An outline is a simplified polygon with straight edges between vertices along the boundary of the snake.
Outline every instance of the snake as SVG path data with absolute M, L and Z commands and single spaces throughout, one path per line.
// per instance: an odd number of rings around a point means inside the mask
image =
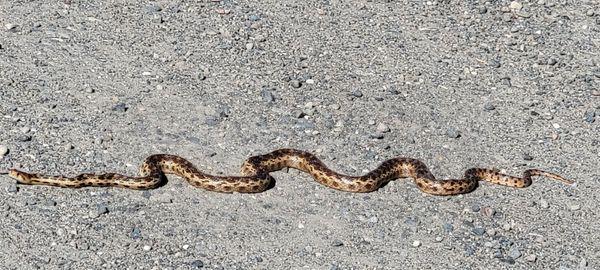
M 260 193 L 275 186 L 275 179 L 269 174 L 289 167 L 308 173 L 319 183 L 333 189 L 348 192 L 363 193 L 375 191 L 393 180 L 403 178 L 412 178 L 420 191 L 434 195 L 454 195 L 468 193 L 477 188 L 479 181 L 485 181 L 509 187 L 522 188 L 532 185 L 532 176 L 542 176 L 557 180 L 569 185 L 575 185 L 574 181 L 565 178 L 560 175 L 537 169 L 526 169 L 520 178 L 505 174 L 496 169 L 472 168 L 466 170 L 463 177 L 459 179 L 436 179 L 424 163 L 416 158 L 398 157 L 386 160 L 373 170 L 361 176 L 352 176 L 339 173 L 330 169 L 315 155 L 299 149 L 278 149 L 266 154 L 253 156 L 245 160 L 241 168 L 241 176 L 220 176 L 207 174 L 199 170 L 189 161 L 177 155 L 163 154 L 151 155 L 144 160 L 139 169 L 139 176 L 131 176 L 115 173 L 92 174 L 86 173 L 71 177 L 29 173 L 13 168 L 6 173 L 19 184 L 32 185 L 44 185 L 68 188 L 95 187 L 118 187 L 130 189 L 142 190 L 158 188 L 166 183 L 166 174 L 173 174 L 183 178 L 191 185 L 210 191 L 226 193 Z

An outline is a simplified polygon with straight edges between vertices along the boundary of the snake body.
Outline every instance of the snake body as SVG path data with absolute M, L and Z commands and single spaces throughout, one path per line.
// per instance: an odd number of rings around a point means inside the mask
M 530 186 L 532 182 L 532 176 L 544 176 L 561 181 L 567 185 L 575 182 L 564 178 L 559 175 L 536 169 L 525 170 L 521 178 L 500 173 L 496 170 L 480 168 L 472 168 L 465 171 L 463 178 L 437 180 L 423 162 L 417 159 L 402 157 L 393 158 L 383 162 L 375 169 L 362 176 L 350 176 L 338 173 L 330 169 L 314 155 L 304 151 L 293 149 L 279 149 L 270 153 L 251 157 L 246 160 L 241 169 L 242 176 L 216 176 L 207 174 L 199 170 L 189 161 L 176 155 L 160 154 L 147 157 L 141 166 L 139 172 L 140 176 L 128 176 L 116 173 L 94 174 L 81 174 L 74 177 L 56 176 L 28 173 L 15 169 L 9 170 L 8 174 L 20 184 L 41 185 L 48 185 L 69 188 L 92 187 L 119 187 L 133 189 L 151 189 L 159 187 L 166 182 L 165 174 L 174 174 L 184 178 L 192 185 L 211 191 L 229 193 L 233 192 L 246 193 L 256 193 L 265 191 L 274 185 L 275 181 L 269 173 L 290 167 L 308 173 L 318 182 L 333 189 L 350 192 L 372 192 L 394 179 L 411 177 L 422 192 L 435 195 L 452 195 L 470 192 L 476 188 L 479 181 L 486 181 L 501 185 L 520 188 Z

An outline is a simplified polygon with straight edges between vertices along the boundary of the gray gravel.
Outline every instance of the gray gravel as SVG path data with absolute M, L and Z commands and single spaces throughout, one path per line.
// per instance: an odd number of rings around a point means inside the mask
M 266 192 L 252 195 L 212 193 L 189 186 L 179 178 L 170 176 L 168 185 L 152 191 L 95 188 L 73 189 L 17 185 L 7 177 L 0 177 L 0 260 L 6 269 L 128 269 L 492 269 L 600 269 L 600 217 L 598 213 L 600 148 L 600 10 L 597 2 L 542 1 L 310 1 L 300 5 L 291 0 L 251 2 L 227 1 L 151 2 L 143 1 L 97 2 L 64 0 L 60 1 L 0 1 L 0 170 L 16 167 L 30 171 L 66 174 L 109 171 L 134 174 L 145 156 L 163 152 L 186 156 L 203 170 L 218 174 L 235 174 L 245 158 L 285 146 L 313 151 L 335 170 L 360 175 L 387 158 L 404 155 L 424 160 L 438 177 L 459 177 L 465 169 L 475 166 L 497 168 L 516 174 L 533 167 L 557 172 L 577 181 L 576 188 L 542 178 L 527 189 L 515 189 L 484 183 L 471 194 L 449 197 L 424 196 L 410 181 L 396 181 L 371 194 L 353 194 L 334 191 L 320 185 L 296 170 L 274 173 L 278 185 Z

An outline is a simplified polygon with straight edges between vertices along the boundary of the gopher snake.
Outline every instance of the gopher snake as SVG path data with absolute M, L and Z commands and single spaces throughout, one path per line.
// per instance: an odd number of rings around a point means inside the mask
M 372 192 L 393 179 L 411 177 L 422 192 L 437 195 L 452 195 L 470 192 L 477 187 L 478 181 L 482 180 L 506 186 L 522 188 L 532 184 L 531 176 L 544 176 L 570 184 L 575 183 L 556 174 L 534 169 L 525 170 L 522 177 L 516 177 L 500 173 L 496 170 L 477 168 L 473 168 L 466 170 L 462 179 L 451 179 L 437 180 L 422 161 L 416 159 L 400 157 L 387 160 L 370 172 L 362 176 L 347 176 L 331 170 L 313 154 L 295 149 L 279 149 L 267 154 L 250 157 L 244 163 L 241 169 L 242 176 L 215 176 L 206 174 L 200 171 L 189 161 L 178 156 L 164 154 L 152 155 L 145 159 L 140 168 L 140 177 L 128 176 L 114 173 L 96 174 L 82 174 L 75 177 L 55 176 L 28 173 L 13 169 L 9 170 L 8 174 L 20 184 L 45 185 L 73 188 L 90 186 L 103 187 L 114 186 L 133 189 L 154 189 L 165 183 L 164 174 L 174 174 L 184 178 L 192 185 L 212 191 L 230 193 L 228 192 L 255 193 L 265 191 L 274 185 L 275 181 L 268 173 L 288 167 L 293 168 L 309 173 L 317 182 L 334 189 L 351 192 Z

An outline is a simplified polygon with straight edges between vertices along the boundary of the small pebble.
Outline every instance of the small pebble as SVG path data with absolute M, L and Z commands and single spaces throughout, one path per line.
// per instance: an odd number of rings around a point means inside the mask
M 512 259 L 516 259 L 520 257 L 522 255 L 520 251 L 517 247 L 513 246 L 514 247 L 511 247 L 508 253 L 508 254 Z
M 553 123 L 552 126 L 556 129 L 560 129 L 560 125 L 557 123 Z
M 540 207 L 544 209 L 545 209 L 549 208 L 549 204 L 545 199 L 541 199 L 539 202 Z
M 342 241 L 340 240 L 336 240 L 338 239 L 334 240 L 332 243 L 332 246 L 337 247 L 343 246 L 344 245 Z
M 17 193 L 19 189 L 16 185 L 17 184 L 12 184 L 6 188 L 6 191 L 9 193 Z
M 438 235 L 435 239 L 436 242 L 440 242 L 443 241 L 443 237 L 439 236 Z
M 475 254 L 476 250 L 477 249 L 473 246 L 470 245 L 465 247 L 465 251 L 468 256 L 473 256 Z
M 490 111 L 495 110 L 495 106 L 494 105 L 490 103 L 486 103 L 485 105 L 484 103 L 484 110 L 486 111 Z
M 446 232 L 448 232 L 448 233 L 453 231 L 454 229 L 453 225 L 449 223 L 444 223 L 442 227 L 443 227 Z
M 380 133 L 386 133 L 391 131 L 389 127 L 386 125 L 382 123 L 379 123 L 376 129 L 377 132 Z
M 28 127 L 21 127 L 19 130 L 23 133 L 28 133 L 30 130 L 30 128 Z
M 267 89 L 263 89 L 261 92 L 261 97 L 264 102 L 271 103 L 275 101 L 275 100 L 274 96 L 271 91 Z
M 22 134 L 16 137 L 17 141 L 22 142 L 28 142 L 32 140 L 32 137 L 30 135 Z
M 197 79 L 201 81 L 202 81 L 206 79 L 206 74 L 205 76 L 204 72 L 199 72 L 197 75 Z
M 476 227 L 478 228 L 475 228 L 471 231 L 475 234 L 480 236 L 485 234 L 485 229 L 481 227 Z
M 144 251 L 149 251 L 153 248 L 152 247 L 148 245 L 144 245 L 143 248 Z
M 571 204 L 573 205 L 569 205 L 569 209 L 572 211 L 576 211 L 580 209 L 580 205 L 578 204 Z
M 412 244 L 413 247 L 417 247 L 421 246 L 422 242 L 421 244 L 421 241 L 417 240 L 415 240 Z
M 479 212 L 481 208 L 480 207 L 478 204 L 473 204 L 471 207 L 471 211 L 474 212 Z
M 481 211 L 484 216 L 491 217 L 495 214 L 495 210 L 493 208 L 489 207 L 485 207 L 481 209 Z
M 525 257 L 525 259 L 526 261 L 531 262 L 535 262 L 537 260 L 537 256 L 533 254 L 531 254 Z
M 8 155 L 9 149 L 6 147 L 8 146 L 2 145 L 0 145 L 0 158 L 6 155 L 7 153 Z
M 359 98 L 363 96 L 363 93 L 361 91 L 357 90 L 353 91 L 352 94 L 351 92 L 352 96 Z
M 593 9 L 589 9 L 586 13 L 586 15 L 592 17 L 590 16 L 594 16 L 595 12 Z
M 384 138 L 384 134 L 380 133 L 373 133 L 369 135 L 370 138 L 375 139 L 382 139 Z
M 199 260 L 195 260 L 191 262 L 190 265 L 195 268 L 203 268 L 204 266 L 204 265 L 203 261 Z
M 14 31 L 17 27 L 17 25 L 16 24 L 8 23 L 6 24 L 5 25 L 5 29 L 9 31 Z
M 368 219 L 370 220 L 367 220 L 371 223 L 376 223 L 378 222 L 378 218 L 375 216 L 372 217 Z
M 130 237 L 133 239 L 137 239 L 141 238 L 141 231 L 138 227 L 134 227 L 134 229 L 133 227 L 130 233 Z
M 533 158 L 530 154 L 526 153 L 523 154 L 523 159 L 527 161 L 529 161 L 533 160 Z
M 248 50 L 252 50 L 254 48 L 254 44 L 252 43 L 248 43 L 245 45 L 247 51 Z
M 595 121 L 595 117 L 596 115 L 595 111 L 589 111 L 585 113 L 584 117 L 585 121 L 589 123 L 593 123 Z
M 124 103 L 119 103 L 112 107 L 113 112 L 114 111 L 123 112 L 126 112 L 128 110 L 128 106 Z
M 522 5 L 522 4 L 516 1 L 512 1 L 509 6 L 511 10 L 517 11 L 521 10 L 523 6 Z
M 298 80 L 291 80 L 290 83 L 293 88 L 300 88 L 301 86 L 301 82 Z
M 57 202 L 56 204 L 56 201 L 52 200 L 46 200 L 44 204 L 44 205 L 49 206 L 56 206 Z
M 460 137 L 461 135 L 459 131 L 455 128 L 453 127 L 451 127 L 446 130 L 446 135 L 451 138 L 453 138 L 455 139 Z
M 109 211 L 106 205 L 102 204 L 98 204 L 96 208 L 96 215 L 98 216 L 108 213 Z

